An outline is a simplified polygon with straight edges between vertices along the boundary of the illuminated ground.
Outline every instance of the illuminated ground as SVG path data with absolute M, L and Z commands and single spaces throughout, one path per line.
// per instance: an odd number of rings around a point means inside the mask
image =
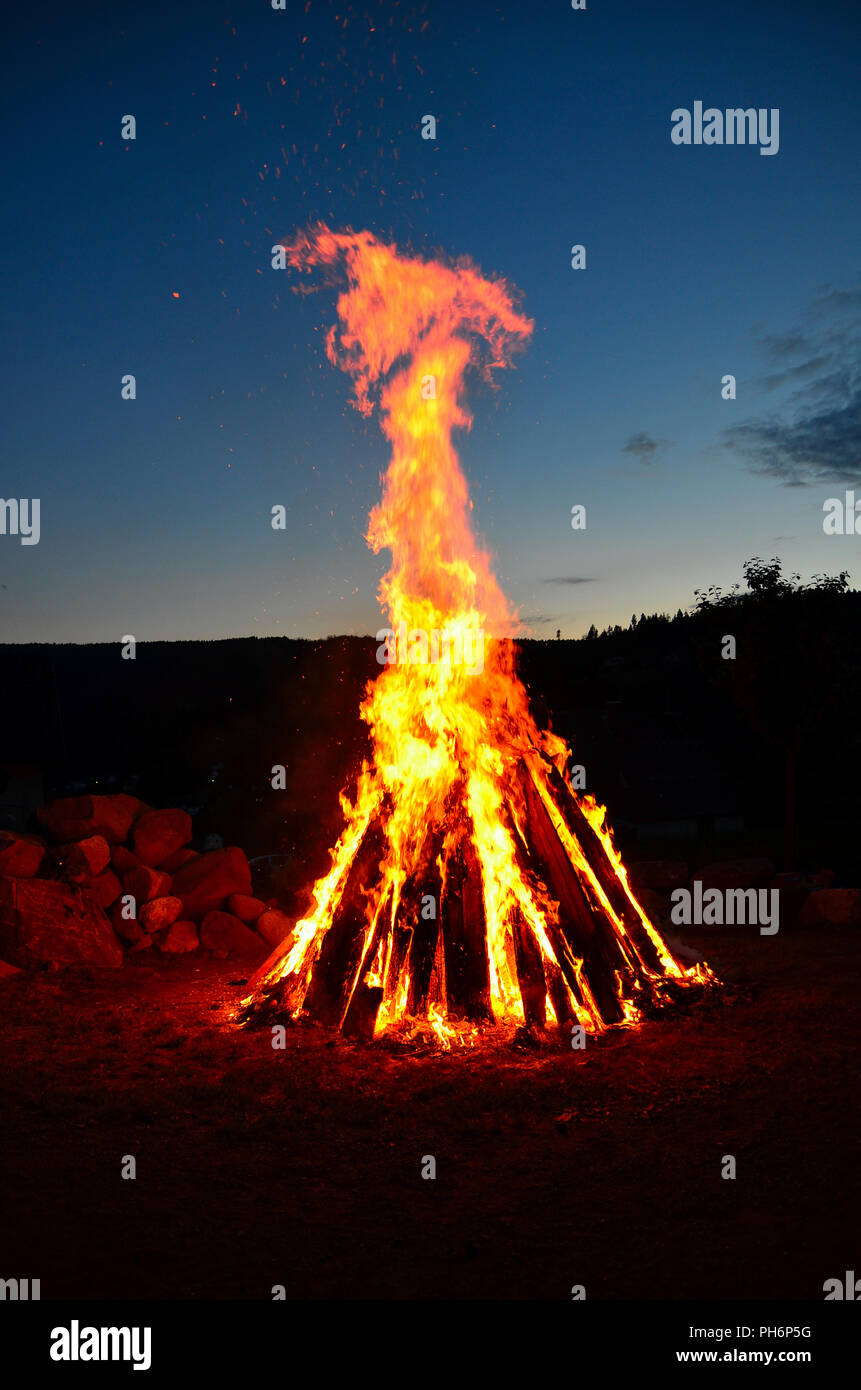
M 286 1052 L 273 1052 L 267 1034 L 237 1032 L 228 1021 L 243 969 L 227 962 L 141 959 L 111 978 L 32 977 L 0 985 L 0 1018 L 4 1261 L 6 1269 L 42 1279 L 42 1297 L 267 1299 L 277 1283 L 293 1298 L 567 1298 L 572 1284 L 585 1283 L 588 1298 L 822 1298 L 822 1281 L 855 1266 L 858 954 L 855 932 L 831 928 L 770 938 L 713 932 L 693 937 L 730 986 L 723 1000 L 593 1044 L 584 1053 L 397 1056 L 312 1029 L 291 1032 Z M 439 1178 L 423 1182 L 419 1171 L 423 1154 L 436 1155 Z M 720 1180 L 721 1155 L 737 1157 L 737 1181 Z M 125 1154 L 137 1156 L 137 1181 L 120 1180 Z

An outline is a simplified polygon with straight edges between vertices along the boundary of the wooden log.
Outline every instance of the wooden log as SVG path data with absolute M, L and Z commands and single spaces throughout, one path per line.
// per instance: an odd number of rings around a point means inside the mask
M 576 1013 L 571 1001 L 564 973 L 561 966 L 546 967 L 547 989 L 556 1019 L 557 1026 L 562 1029 L 576 1019 Z M 582 997 L 578 988 L 575 992 L 578 1002 L 582 1004 Z M 562 940 L 561 945 L 566 945 Z
M 522 913 L 518 911 L 513 922 L 516 967 L 521 998 L 523 1002 L 525 1023 L 543 1029 L 546 1022 L 546 1003 L 547 987 L 541 951 Z
M 440 830 L 426 837 L 419 866 L 401 888 L 394 930 L 393 957 L 389 971 L 389 988 L 395 989 L 404 962 L 410 973 L 410 984 L 405 1011 L 408 1016 L 425 1014 L 439 927 L 439 908 L 441 893 L 440 871 L 436 861 L 442 848 L 444 831 Z M 368 986 L 364 978 L 377 955 L 380 943 L 391 930 L 389 902 L 378 913 L 372 937 L 357 937 L 346 968 L 347 983 L 343 997 L 344 1005 L 341 1026 L 345 1032 L 363 1031 L 362 1025 L 352 1017 L 354 1011 L 367 1010 L 371 1002 L 366 993 Z M 423 916 L 427 895 L 433 897 L 435 917 L 430 918 Z M 382 989 L 377 1004 L 383 1000 Z
M 376 1020 L 383 994 L 382 986 L 369 986 L 362 980 L 357 985 L 351 996 L 341 1027 L 344 1035 L 360 1038 L 366 1041 L 372 1041 L 374 1037 Z
M 444 831 L 440 830 L 429 838 L 423 865 L 411 878 L 402 896 L 405 921 L 411 923 L 412 939 L 409 952 L 410 988 L 407 1005 L 407 1014 L 422 1017 L 427 1011 L 429 990 L 440 929 L 442 886 L 441 872 L 437 860 L 443 849 Z M 428 899 L 432 900 L 433 916 L 426 915 L 432 910 Z
M 546 759 L 541 759 L 558 808 L 572 834 L 577 840 L 617 915 L 623 920 L 625 927 L 646 967 L 659 974 L 665 973 L 657 948 L 644 927 L 608 857 L 601 839 L 589 823 L 582 809 L 556 767 Z
M 304 1010 L 312 1017 L 326 1024 L 338 1025 L 346 1002 L 349 961 L 355 956 L 357 944 L 367 931 L 369 904 L 367 894 L 370 887 L 378 878 L 380 861 L 383 850 L 383 834 L 379 820 L 375 819 L 366 832 L 350 870 L 331 925 L 326 934 L 312 970 L 311 982 L 304 1000 Z
M 376 960 L 381 940 L 385 936 L 389 926 L 389 896 L 387 892 L 386 900 L 379 905 L 370 941 L 365 935 L 356 938 L 347 971 L 343 1009 L 340 1026 L 345 1033 L 357 1036 L 367 1036 L 367 1014 L 375 998 L 374 1021 L 383 995 L 382 985 L 368 985 L 367 976 Z M 369 995 L 368 990 L 379 990 L 378 995 Z M 355 1009 L 357 1017 L 352 1017 Z
M 560 924 L 553 921 L 549 914 L 545 914 L 544 921 L 546 935 L 556 964 L 552 968 L 548 965 L 545 970 L 546 983 L 557 1021 L 560 1027 L 577 1017 L 571 995 L 577 1006 L 588 1007 L 578 974 L 583 953 L 573 952 Z M 512 830 L 518 866 L 525 881 L 536 880 L 547 891 L 547 874 L 542 872 L 542 868 L 533 846 L 525 845 L 512 819 L 508 828 Z
M 484 912 L 480 869 L 477 857 L 464 825 L 460 837 L 448 856 L 441 908 L 441 918 L 444 946 L 448 1012 L 450 1016 L 482 1021 L 492 1019 Z
M 293 948 L 294 942 L 294 930 L 291 930 L 251 976 L 248 982 L 249 993 L 266 989 L 272 973 Z M 351 876 L 355 870 L 356 863 L 369 836 L 374 833 L 373 823 L 368 826 L 356 852 L 345 882 L 345 897 Z M 286 980 L 280 980 L 276 982 L 281 988 L 280 993 L 284 993 L 284 985 L 289 993 L 291 976 Z M 313 911 L 312 907 L 304 916 L 310 916 Z M 296 922 L 292 925 L 295 929 Z
M 585 978 L 605 1024 L 619 1022 L 624 1014 L 616 991 L 615 972 L 621 969 L 626 976 L 630 974 L 625 960 L 614 941 L 610 940 L 599 915 L 593 912 L 527 768 L 521 764 L 520 775 L 526 801 L 526 836 L 530 851 L 537 863 L 540 875 L 560 904 L 560 926 L 574 954 L 582 958 Z

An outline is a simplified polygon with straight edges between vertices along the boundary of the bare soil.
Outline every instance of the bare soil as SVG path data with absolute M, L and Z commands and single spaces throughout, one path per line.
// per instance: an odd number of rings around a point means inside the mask
M 291 1028 L 284 1051 L 273 1050 L 269 1033 L 238 1030 L 231 1020 L 248 970 L 232 962 L 138 958 L 116 974 L 19 976 L 0 985 L 0 1071 L 3 1276 L 41 1278 L 43 1299 L 265 1299 L 282 1283 L 290 1299 L 564 1299 L 581 1283 L 590 1299 L 822 1299 L 822 1282 L 858 1265 L 858 931 L 834 928 L 764 937 L 729 930 L 688 934 L 728 985 L 701 1005 L 589 1042 L 585 1052 L 502 1049 L 411 1055 L 341 1039 L 320 1028 Z M 721 1178 L 722 1157 L 731 1153 L 738 1163 L 735 1181 Z M 136 1158 L 136 1180 L 120 1177 L 125 1154 Z M 436 1180 L 420 1176 L 425 1154 L 436 1157 Z

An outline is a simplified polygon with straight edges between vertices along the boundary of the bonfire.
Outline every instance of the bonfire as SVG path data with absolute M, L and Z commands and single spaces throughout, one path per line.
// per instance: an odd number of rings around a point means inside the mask
M 600 805 L 573 789 L 567 773 L 571 755 L 562 738 L 537 726 L 516 669 L 517 620 L 472 529 L 470 497 L 451 434 L 472 424 L 463 399 L 467 370 L 477 370 L 491 384 L 533 330 L 504 281 L 487 279 L 471 263 L 448 264 L 401 254 L 369 233 L 336 233 L 321 225 L 284 245 L 290 266 L 341 284 L 336 323 L 327 336 L 328 357 L 352 377 L 355 405 L 364 416 L 376 412 L 392 450 L 380 501 L 371 514 L 366 538 L 374 551 L 390 550 L 393 560 L 379 590 L 390 625 L 379 634 L 381 672 L 367 687 L 360 714 L 369 727 L 372 752 L 341 799 L 345 823 L 326 874 L 313 886 L 313 906 L 251 980 L 239 1015 L 244 1023 L 311 1019 L 362 1037 L 434 1038 L 445 1046 L 475 1042 L 488 1033 L 546 1038 L 631 1024 L 715 981 L 707 965 L 683 966 L 633 894 Z

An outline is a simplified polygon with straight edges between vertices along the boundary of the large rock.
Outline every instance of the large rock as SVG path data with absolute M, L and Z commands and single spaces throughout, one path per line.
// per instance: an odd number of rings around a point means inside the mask
M 147 943 L 151 940 L 135 917 L 126 917 L 124 904 L 120 901 L 116 901 L 111 907 L 109 915 L 114 930 L 119 938 L 131 948 L 136 946 L 145 938 Z
M 83 884 L 102 872 L 111 863 L 111 852 L 109 844 L 103 835 L 94 835 L 74 843 L 61 845 L 55 853 L 64 878 L 69 882 Z
M 198 852 L 188 848 L 184 848 L 176 851 L 163 861 L 159 866 L 163 871 L 172 875 L 178 871 L 184 864 L 195 858 L 199 857 Z
M 83 966 L 118 968 L 124 963 L 122 948 L 102 908 L 87 891 L 61 882 L 44 880 L 3 878 L 0 882 L 0 957 L 24 968 Z
M 186 953 L 198 948 L 199 944 L 198 928 L 194 922 L 186 920 L 177 920 L 158 939 L 156 944 L 159 951 L 164 954 L 177 954 Z
M 148 808 L 136 797 L 119 794 L 112 796 L 90 795 L 58 799 L 38 809 L 37 818 L 59 842 L 77 841 L 100 833 L 110 844 L 118 844 L 126 840 L 135 818 Z
M 227 910 L 246 924 L 252 925 L 268 908 L 265 902 L 253 896 L 237 893 L 231 895 L 227 902 Z
M 766 887 L 774 877 L 775 867 L 772 861 L 764 858 L 753 858 L 717 862 L 705 866 L 691 874 L 691 881 L 702 881 L 704 891 L 709 888 L 716 888 L 720 890 L 735 888 L 744 889 Z
M 112 865 L 116 873 L 121 877 L 135 868 L 143 867 L 140 858 L 123 845 L 112 846 L 111 857 Z
M 153 934 L 170 926 L 180 918 L 182 910 L 182 900 L 176 896 L 166 896 L 153 899 L 144 903 L 138 910 L 138 919 L 141 925 L 146 932 Z
M 144 812 L 135 822 L 132 840 L 134 852 L 145 865 L 155 868 L 188 843 L 192 835 L 192 824 L 190 815 L 185 811 L 174 808 Z
M 254 921 L 254 929 L 263 939 L 266 944 L 271 948 L 277 947 L 293 928 L 293 920 L 277 909 L 268 909 Z
M 170 875 L 145 866 L 127 872 L 122 879 L 123 892 L 134 897 L 139 912 L 141 905 L 155 898 L 170 895 L 172 881 Z
M 97 876 L 87 885 L 89 890 L 100 904 L 103 909 L 107 910 L 116 900 L 122 892 L 121 882 L 112 869 L 108 868 Z
M 835 872 L 833 869 L 823 868 L 808 876 L 808 880 L 811 885 L 818 888 L 831 888 L 834 882 Z
M 835 889 L 829 888 L 817 890 L 809 894 L 801 908 L 798 919 L 799 926 L 822 925 L 861 925 L 861 889 Z
M 33 877 L 38 873 L 45 851 L 44 844 L 36 836 L 25 835 L 12 831 L 0 831 L 0 876 L 27 878 Z
M 181 867 L 173 877 L 172 892 L 183 899 L 183 917 L 199 922 L 210 911 L 219 907 L 234 893 L 248 894 L 251 887 L 251 872 L 245 853 L 239 848 L 232 847 L 200 855 Z
M 229 955 L 250 956 L 259 956 L 266 948 L 259 937 L 237 918 L 226 912 L 214 910 L 207 913 L 203 920 L 200 930 L 200 944 L 217 956 L 224 957 Z

